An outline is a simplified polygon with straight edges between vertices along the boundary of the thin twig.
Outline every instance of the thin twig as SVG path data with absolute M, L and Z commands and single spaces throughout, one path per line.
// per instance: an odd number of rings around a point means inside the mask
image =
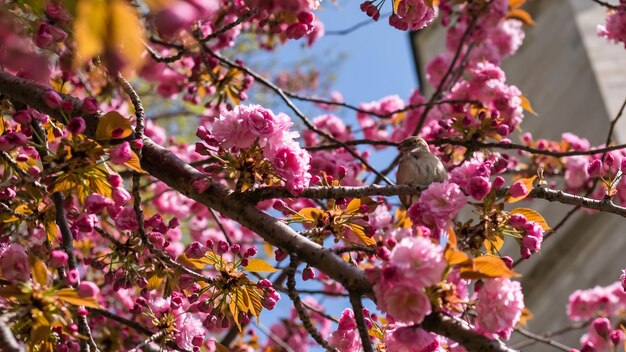
M 616 10 L 620 7 L 618 5 L 614 5 L 604 1 L 598 0 L 590 0 L 602 6 L 612 10 Z
M 533 333 L 525 329 L 519 327 L 514 330 L 524 336 L 525 336 L 542 343 L 546 344 L 563 351 L 573 351 L 574 349 L 570 347 L 558 342 L 540 335 Z
M 294 256 L 291 256 L 289 266 L 286 270 L 288 271 L 287 276 L 287 283 L 288 295 L 292 301 L 295 309 L 306 330 L 317 343 L 328 351 L 338 352 L 338 350 L 332 346 L 328 344 L 328 341 L 324 339 L 313 325 L 307 312 L 305 311 L 300 298 L 296 290 L 295 283 L 295 274 L 298 263 Z
M 377 22 L 369 18 L 353 25 L 347 28 L 338 30 L 329 30 L 325 31 L 325 36 L 341 36 L 349 34 L 363 27 Z M 381 15 L 379 19 L 385 19 L 391 16 L 392 13 L 386 13 Z
M 166 330 L 162 330 L 152 335 L 143 341 L 134 348 L 128 351 L 131 352 L 138 352 L 142 347 L 146 346 L 155 341 L 161 338 L 166 335 Z
M 364 352 L 373 352 L 373 350 L 371 342 L 366 324 L 365 318 L 363 312 L 363 308 L 360 295 L 352 293 L 350 295 L 350 301 L 353 308 L 353 311 L 359 334 L 361 339 Z

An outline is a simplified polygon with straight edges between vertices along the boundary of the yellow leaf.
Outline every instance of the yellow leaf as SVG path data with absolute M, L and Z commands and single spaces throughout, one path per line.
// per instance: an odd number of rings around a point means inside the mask
M 453 247 L 448 247 L 444 253 L 444 257 L 446 261 L 449 265 L 453 265 L 460 264 L 467 262 L 469 258 L 467 254 Z
M 471 260 L 471 263 L 460 268 L 461 277 L 465 279 L 476 279 L 499 278 L 508 278 L 521 276 L 510 269 L 506 265 L 500 258 L 491 256 L 482 256 Z
M 537 176 L 531 176 L 533 177 L 520 179 L 515 183 L 520 182 L 522 182 L 530 192 L 533 188 L 533 183 Z M 509 196 L 506 200 L 507 202 L 512 203 L 519 201 L 527 197 L 527 195 L 523 195 L 518 197 L 513 197 Z
M 527 25 L 534 25 L 534 22 L 530 14 L 527 12 L 518 8 L 511 10 L 506 16 L 507 19 L 516 19 Z
M 531 209 L 527 208 L 517 208 L 509 212 L 513 215 L 514 214 L 518 214 L 523 215 L 526 219 L 530 221 L 539 223 L 543 230 L 546 231 L 550 229 L 550 228 L 543 216 L 537 212 Z
M 0 118 L 0 135 L 4 134 L 5 128 L 5 124 L 4 124 L 5 122 L 3 117 L 1 115 Z
M 34 212 L 25 204 L 21 204 L 14 209 L 14 213 L 20 214 L 21 215 L 28 216 L 32 214 Z M 17 216 L 13 215 L 7 219 L 2 222 L 7 223 L 18 221 L 20 220 Z
M 236 301 L 235 303 L 232 299 L 228 304 L 229 309 L 233 317 L 233 319 L 240 332 L 242 331 L 241 326 L 238 320 L 238 314 L 239 312 L 237 308 Z
M 318 218 L 324 214 L 325 213 L 324 211 L 317 208 L 309 207 L 308 208 L 304 208 L 299 211 L 297 212 L 299 213 L 294 214 L 294 217 L 300 217 L 300 218 L 309 222 L 316 222 Z
M 365 245 L 370 246 L 375 245 L 376 241 L 371 237 L 367 236 L 367 235 L 364 230 L 364 227 L 360 225 L 351 223 L 353 224 L 349 224 L 345 225 L 348 226 L 357 236 Z
M 105 39 L 107 35 L 107 22 L 109 14 L 107 0 L 83 0 L 78 2 L 74 24 L 74 32 L 76 44 L 76 57 L 75 62 L 77 66 L 83 64 L 95 56 L 103 52 L 105 47 Z
M 278 271 L 268 263 L 262 259 L 256 258 L 252 258 L 254 259 L 249 259 L 248 264 L 248 265 L 244 267 L 244 271 L 245 270 L 249 272 L 265 272 L 272 273 Z
M 97 140 L 108 140 L 113 139 L 113 133 L 115 129 L 115 139 L 121 139 L 125 138 L 129 136 L 133 133 L 133 129 L 130 120 L 124 117 L 116 111 L 110 111 L 103 116 L 100 120 L 97 127 L 95 136 Z
M 393 0 L 393 12 L 395 13 L 399 12 L 398 11 L 399 4 L 401 0 Z
M 125 166 L 131 169 L 136 172 L 145 174 L 147 172 L 141 168 L 140 161 L 138 156 L 134 151 L 130 151 L 132 155 L 130 160 L 123 164 Z
M 153 290 L 159 287 L 160 287 L 163 282 L 164 278 L 156 275 L 152 275 L 148 280 L 148 284 L 146 288 L 149 290 Z
M 95 298 L 85 298 L 79 297 L 77 293 L 74 289 L 68 288 L 63 289 L 59 290 L 52 295 L 60 300 L 72 305 L 82 306 L 94 308 L 100 308 L 100 307 Z
M 532 114 L 537 116 L 538 114 L 534 111 L 528 98 L 522 95 L 518 96 L 521 100 L 522 101 L 521 106 L 523 109 L 531 113 Z
M 33 280 L 43 287 L 47 286 L 48 280 L 48 270 L 45 264 L 40 260 L 36 258 L 33 263 L 32 266 L 32 274 Z
M 361 204 L 361 200 L 359 198 L 355 198 L 350 201 L 345 210 L 346 213 L 353 214 L 357 212 L 360 208 Z

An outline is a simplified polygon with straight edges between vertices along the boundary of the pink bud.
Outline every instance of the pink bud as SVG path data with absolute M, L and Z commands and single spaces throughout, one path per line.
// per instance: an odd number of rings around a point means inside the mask
M 285 259 L 288 255 L 287 253 L 280 249 L 276 249 L 275 252 L 275 260 L 279 262 Z
M 116 164 L 121 165 L 129 161 L 132 157 L 132 151 L 129 142 L 125 141 L 109 152 L 111 161 Z
M 316 278 L 315 277 L 315 273 L 312 267 L 308 266 L 303 270 L 302 275 L 302 279 L 305 281 Z
M 298 21 L 303 24 L 311 24 L 315 19 L 315 15 L 311 12 L 307 11 L 303 11 L 298 14 Z
M 54 267 L 62 267 L 66 265 L 68 261 L 68 254 L 61 250 L 55 250 L 51 252 L 49 264 Z
M 299 39 L 306 35 L 309 29 L 307 25 L 305 24 L 299 23 L 296 23 L 292 24 L 287 28 L 286 33 L 287 38 L 292 39 Z
M 492 186 L 493 189 L 497 190 L 501 188 L 505 182 L 505 179 L 502 177 L 501 176 L 497 176 L 494 180 Z
M 608 153 L 605 158 L 605 162 L 606 164 L 609 168 L 613 165 L 615 161 L 615 157 L 610 153 Z
M 521 197 L 528 195 L 530 191 L 522 181 L 518 181 L 513 184 L 509 189 L 509 193 L 512 197 L 516 198 Z
M 112 193 L 112 197 L 114 201 L 116 206 L 121 206 L 127 203 L 131 198 L 131 196 L 129 192 L 125 189 L 121 187 L 118 187 L 113 189 Z
M 94 114 L 98 112 L 99 108 L 98 103 L 96 99 L 92 97 L 88 97 L 83 100 L 82 111 L 86 113 L 87 114 Z
M 77 270 L 75 269 L 70 269 L 72 270 L 68 270 L 66 274 L 66 278 L 67 282 L 71 285 L 73 285 L 77 283 L 79 279 L 79 274 Z
M 602 161 L 598 159 L 594 159 L 591 163 L 587 165 L 587 173 L 588 173 L 590 177 L 597 177 L 601 175 L 602 163 Z
M 89 281 L 83 281 L 78 285 L 77 290 L 79 297 L 84 298 L 92 298 L 97 296 L 99 292 L 100 291 L 98 286 L 94 283 Z
M 192 183 L 193 188 L 199 193 L 202 193 L 209 189 L 211 185 L 210 179 L 206 178 L 203 177 L 196 180 Z
M 135 139 L 131 141 L 131 145 L 133 149 L 138 150 L 142 149 L 144 145 L 143 140 L 139 139 Z
M 45 104 L 50 108 L 55 109 L 59 108 L 62 102 L 62 98 L 61 97 L 58 93 L 53 90 L 49 90 L 44 93 L 43 98 Z
M 30 123 L 32 119 L 31 115 L 28 110 L 20 110 L 13 114 L 13 117 L 14 121 L 22 125 L 26 125 Z
M 592 325 L 594 329 L 598 334 L 599 335 L 603 337 L 607 338 L 612 330 L 612 329 L 610 321 L 606 318 L 601 317 L 603 318 L 598 318 L 593 321 Z
M 200 243 L 196 241 L 195 241 L 190 244 L 185 253 L 185 254 L 188 258 L 195 259 L 203 258 L 207 251 L 206 247 Z
M 505 256 L 501 258 L 505 264 L 509 269 L 512 269 L 513 261 L 513 259 L 512 258 L 508 256 Z
M 70 100 L 66 100 L 68 101 L 62 101 L 61 104 L 61 108 L 63 111 L 67 113 L 71 113 L 73 110 L 73 102 Z
M 165 239 L 163 235 L 161 233 L 157 232 L 152 232 L 148 235 L 148 239 L 153 246 L 158 249 L 162 249 L 163 248 L 165 243 Z
M 85 130 L 86 129 L 86 125 L 84 119 L 81 117 L 75 117 L 68 123 L 67 127 L 70 133 L 74 135 L 82 134 Z
M 609 334 L 609 338 L 613 344 L 617 346 L 623 339 L 624 337 L 624 332 L 621 330 L 617 329 L 610 332 L 612 333 Z
M 113 188 L 120 187 L 122 184 L 122 179 L 120 175 L 116 174 L 109 174 L 107 178 L 109 182 L 109 183 Z

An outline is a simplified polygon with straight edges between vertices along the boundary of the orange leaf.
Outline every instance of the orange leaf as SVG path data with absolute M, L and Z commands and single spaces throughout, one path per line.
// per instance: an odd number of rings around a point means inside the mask
M 493 240 L 485 239 L 484 244 L 485 248 L 486 248 L 488 253 L 491 254 L 497 254 L 504 244 L 504 242 L 503 238 L 499 235 L 493 235 L 494 239 Z
M 507 19 L 516 19 L 522 22 L 527 25 L 534 25 L 534 22 L 530 14 L 524 10 L 522 10 L 518 8 L 511 10 L 506 16 Z
M 40 285 L 44 287 L 47 286 L 48 282 L 48 270 L 46 266 L 42 261 L 37 258 L 35 258 L 32 267 L 32 276 L 34 281 Z
M 532 114 L 537 116 L 538 114 L 534 111 L 528 98 L 522 95 L 518 96 L 521 100 L 522 101 L 521 106 L 523 109 L 531 113 Z
M 465 279 L 475 279 L 498 278 L 506 278 L 517 277 L 519 275 L 507 267 L 505 263 L 499 258 L 491 256 L 483 256 L 481 257 L 475 258 L 471 261 L 471 265 L 463 266 L 461 269 L 461 277 Z
M 448 229 L 448 234 L 449 238 L 448 242 L 451 247 L 456 247 L 457 245 L 457 238 L 454 229 L 452 225 L 450 225 Z
M 446 261 L 449 265 L 453 265 L 465 263 L 469 260 L 469 258 L 467 254 L 457 249 L 452 247 L 448 247 L 444 253 L 444 257 Z M 470 263 L 471 265 L 471 260 Z
M 95 298 L 91 297 L 92 298 L 83 298 L 78 296 L 77 292 L 73 289 L 69 288 L 65 288 L 57 291 L 52 295 L 56 298 L 65 302 L 73 305 L 89 307 L 94 308 L 100 308 L 100 307 Z
M 425 4 L 430 8 L 432 9 L 438 6 L 439 4 L 439 0 L 425 0 Z
M 527 1 L 525 0 L 509 0 L 509 6 L 510 8 L 515 9 L 520 7 Z
M 356 224 L 347 224 L 347 225 L 359 238 L 365 245 L 370 246 L 375 245 L 376 241 L 371 237 L 367 236 L 367 235 L 363 226 Z
M 124 166 L 128 167 L 134 171 L 139 173 L 146 174 L 147 172 L 141 168 L 140 161 L 138 155 L 133 151 L 131 151 L 131 159 L 124 163 Z
M 529 191 L 533 189 L 533 183 L 537 176 L 533 176 L 529 178 L 523 178 L 515 182 L 522 182 L 526 187 Z M 522 195 L 524 196 L 514 197 L 508 197 L 506 201 L 510 203 L 513 203 L 521 200 L 527 197 L 527 195 Z
M 530 221 L 539 223 L 545 232 L 551 228 L 549 226 L 541 214 L 531 209 L 527 208 L 516 208 L 509 213 L 514 214 L 518 214 L 523 215 L 526 219 Z
M 395 13 L 399 12 L 398 11 L 399 4 L 401 0 L 393 0 L 393 12 Z
M 346 213 L 352 214 L 357 213 L 361 205 L 361 201 L 359 198 L 355 198 L 350 201 L 345 210 Z

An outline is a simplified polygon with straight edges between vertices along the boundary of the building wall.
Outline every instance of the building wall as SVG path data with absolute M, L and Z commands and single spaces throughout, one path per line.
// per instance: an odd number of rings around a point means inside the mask
M 623 45 L 610 43 L 596 35 L 596 25 L 604 23 L 605 10 L 589 0 L 529 0 L 524 8 L 534 17 L 536 25 L 527 29 L 524 43 L 516 55 L 506 60 L 503 65 L 509 83 L 518 86 L 529 99 L 539 116 L 528 115 L 522 124 L 523 130 L 531 132 L 535 138 L 559 139 L 563 132 L 571 132 L 589 139 L 592 145 L 604 144 L 610 124 L 626 97 L 626 51 Z M 547 240 L 541 253 L 535 255 L 516 269 L 521 272 L 526 304 L 535 316 L 528 324 L 528 330 L 539 333 L 557 330 L 570 324 L 566 314 L 567 296 L 575 290 L 612 283 L 618 278 L 622 268 L 626 267 L 626 219 L 616 215 L 604 214 L 591 215 L 579 210 L 552 238 Z M 445 34 L 441 27 L 434 26 L 413 37 L 419 57 L 415 60 L 422 66 L 443 49 Z M 542 214 L 551 226 L 555 226 L 572 207 L 538 200 L 531 205 Z M 615 134 L 618 143 L 626 143 L 626 116 L 617 126 Z M 579 331 L 561 336 L 557 340 L 577 348 Z M 524 348 L 523 351 L 558 351 L 544 343 Z M 434 87 L 428 86 L 423 89 L 427 94 L 432 93 Z M 509 248 L 514 258 L 518 257 L 517 249 Z M 512 344 L 526 339 L 516 335 Z

